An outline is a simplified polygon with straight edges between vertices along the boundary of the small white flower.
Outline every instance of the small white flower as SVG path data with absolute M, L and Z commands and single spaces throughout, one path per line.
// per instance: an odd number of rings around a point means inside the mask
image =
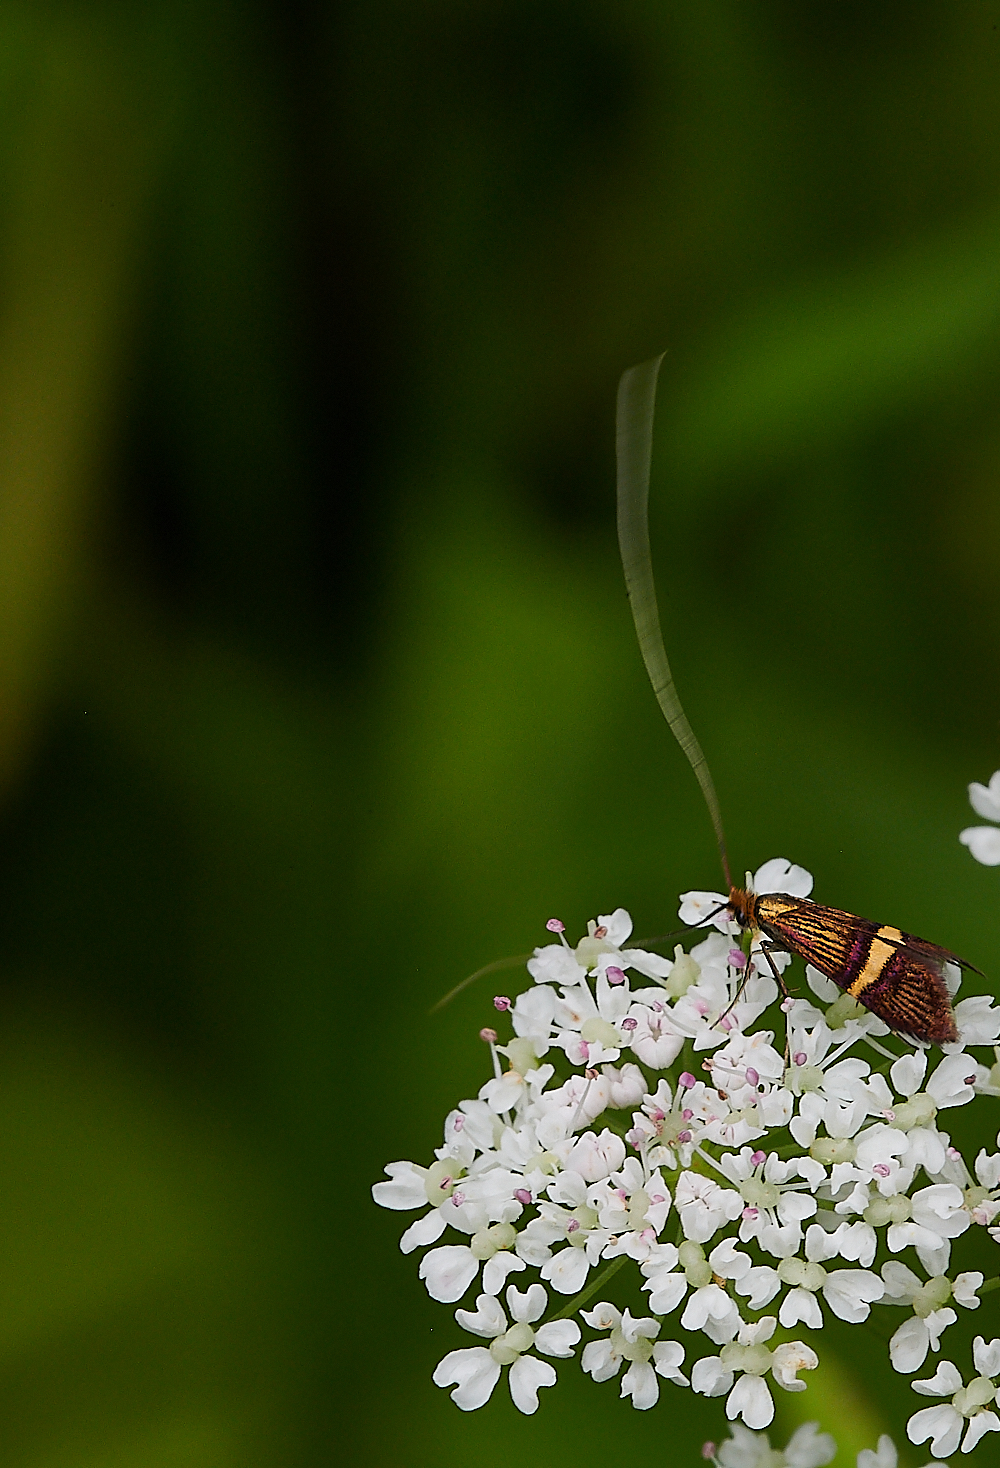
M 589 1342 L 583 1350 L 582 1367 L 597 1381 L 605 1381 L 617 1375 L 624 1360 L 630 1363 L 621 1385 L 621 1397 L 630 1397 L 635 1408 L 645 1410 L 655 1405 L 659 1395 L 658 1375 L 686 1387 L 689 1379 L 679 1370 L 684 1358 L 684 1349 L 678 1342 L 656 1342 L 661 1323 L 651 1318 L 634 1318 L 626 1308 L 624 1314 L 608 1302 L 601 1302 L 593 1310 L 580 1312 L 585 1322 L 594 1329 L 611 1332 L 605 1339 Z
M 911 1442 L 919 1443 L 932 1438 L 932 1451 L 939 1457 L 948 1457 L 958 1449 L 961 1439 L 963 1452 L 970 1452 L 987 1432 L 1000 1431 L 1000 1416 L 990 1409 L 997 1399 L 995 1377 L 1000 1374 L 1000 1339 L 996 1339 L 988 1345 L 982 1337 L 976 1337 L 973 1353 L 978 1375 L 965 1387 L 956 1366 L 949 1360 L 941 1360 L 933 1378 L 911 1383 L 914 1390 L 927 1396 L 951 1396 L 951 1402 L 923 1409 L 908 1419 L 907 1432 Z
M 966 845 L 976 860 L 985 865 L 993 866 L 1000 865 L 1000 829 L 991 826 L 966 828 L 960 833 L 959 840 Z M 990 821 L 1000 822 L 1000 770 L 992 775 L 988 787 L 973 781 L 968 788 L 969 800 L 976 814 Z
M 760 1429 L 769 1425 L 774 1415 L 773 1401 L 764 1378 L 768 1370 L 785 1391 L 805 1390 L 806 1383 L 798 1380 L 797 1372 L 818 1366 L 818 1356 L 801 1341 L 779 1345 L 773 1353 L 764 1344 L 773 1334 L 776 1324 L 775 1317 L 765 1316 L 755 1323 L 741 1327 L 737 1340 L 723 1347 L 719 1356 L 703 1358 L 694 1364 L 691 1380 L 692 1388 L 700 1394 L 714 1396 L 728 1393 L 726 1412 L 730 1421 L 740 1416 L 749 1428 Z M 742 1373 L 734 1383 L 734 1376 L 737 1371 Z
M 446 1354 L 433 1373 L 433 1382 L 440 1387 L 455 1385 L 450 1397 L 464 1411 L 474 1410 L 486 1404 L 506 1365 L 509 1369 L 509 1387 L 515 1406 L 526 1415 L 537 1411 L 539 1388 L 556 1384 L 556 1372 L 552 1366 L 527 1353 L 533 1348 L 550 1356 L 569 1358 L 581 1336 L 578 1324 L 571 1320 L 553 1321 L 534 1330 L 532 1324 L 544 1313 L 547 1297 L 543 1286 L 534 1283 L 523 1295 L 513 1286 L 508 1287 L 506 1298 L 513 1322 L 511 1327 L 497 1298 L 485 1294 L 478 1297 L 476 1313 L 460 1310 L 455 1313 L 459 1324 L 471 1333 L 490 1340 L 490 1346 L 461 1349 Z
M 725 1223 L 736 1219 L 743 1212 L 744 1204 L 739 1193 L 722 1187 L 711 1179 L 690 1171 L 683 1171 L 680 1176 L 675 1191 L 675 1206 L 678 1212 L 685 1238 L 700 1243 L 707 1243 Z
M 818 1422 L 808 1422 L 799 1427 L 783 1450 L 772 1450 L 768 1435 L 750 1430 L 738 1421 L 730 1426 L 731 1437 L 719 1445 L 712 1460 L 720 1468 L 824 1468 L 836 1454 L 836 1443 L 830 1435 L 818 1433 Z

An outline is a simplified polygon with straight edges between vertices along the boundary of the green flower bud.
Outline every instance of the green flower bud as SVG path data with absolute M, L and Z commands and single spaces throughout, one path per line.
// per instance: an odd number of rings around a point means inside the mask
M 581 1039 L 588 1043 L 597 1042 L 607 1048 L 621 1048 L 622 1038 L 615 1026 L 603 1018 L 594 1016 L 587 1019 L 583 1024 L 581 1030 Z
M 888 1224 L 905 1222 L 911 1218 L 912 1206 L 909 1198 L 902 1194 L 896 1194 L 888 1197 L 876 1196 L 862 1214 L 865 1221 L 874 1227 L 880 1227 Z
M 832 1030 L 842 1029 L 848 1020 L 861 1018 L 869 1012 L 849 994 L 844 993 L 837 998 L 827 1011 L 825 1017 L 828 1027 Z
M 458 1159 L 446 1158 L 435 1162 L 429 1169 L 425 1180 L 425 1188 L 428 1201 L 433 1207 L 438 1205 L 452 1194 L 459 1178 L 464 1175 L 464 1166 Z
M 673 967 L 664 984 L 668 996 L 672 998 L 682 997 L 700 978 L 701 972 L 699 964 L 689 954 L 685 953 L 681 945 L 677 945 L 674 951 L 675 959 Z
M 815 1140 L 810 1147 L 809 1154 L 813 1159 L 825 1165 L 846 1162 L 854 1162 L 857 1150 L 856 1144 L 851 1138 L 837 1138 L 823 1137 Z

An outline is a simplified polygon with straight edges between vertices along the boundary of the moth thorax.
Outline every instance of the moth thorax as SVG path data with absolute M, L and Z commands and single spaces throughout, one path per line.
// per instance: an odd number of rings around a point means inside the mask
M 754 893 L 732 886 L 729 897 L 729 905 L 735 919 L 742 928 L 755 928 L 759 926 L 757 910 L 757 898 Z

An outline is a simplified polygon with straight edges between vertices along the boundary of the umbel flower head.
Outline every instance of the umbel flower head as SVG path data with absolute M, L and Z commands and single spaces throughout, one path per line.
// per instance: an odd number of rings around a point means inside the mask
M 689 892 L 681 895 L 681 920 L 705 924 L 667 958 L 634 943 L 630 916 L 621 908 L 592 920 L 573 945 L 559 919 L 528 962 L 528 986 L 514 997 L 497 996 L 484 1030 L 492 1074 L 446 1116 L 440 1145 L 421 1162 L 394 1161 L 372 1190 L 377 1204 L 415 1215 L 400 1240 L 433 1299 L 455 1307 L 456 1324 L 478 1341 L 449 1349 L 433 1375 L 463 1411 L 483 1407 L 504 1376 L 516 1407 L 530 1414 L 587 1332 L 579 1363 L 595 1383 L 610 1382 L 639 1410 L 652 1410 L 663 1394 L 689 1391 L 722 1399 L 734 1436 L 716 1452 L 722 1468 L 757 1468 L 749 1447 L 774 1416 L 774 1392 L 804 1392 L 830 1318 L 858 1326 L 881 1309 L 892 1319 L 887 1368 L 912 1377 L 931 1356 L 934 1374 L 913 1384 L 915 1391 L 944 1399 L 911 1417 L 909 1435 L 944 1456 L 1000 1429 L 996 1398 L 1000 1342 L 978 1341 L 969 1380 L 948 1353 L 949 1329 L 999 1282 L 962 1266 L 967 1239 L 1000 1234 L 1000 1144 L 967 1160 L 951 1139 L 948 1113 L 1000 1092 L 992 1048 L 1000 1037 L 1000 1012 L 984 994 L 954 1004 L 959 1042 L 931 1050 L 897 1035 L 812 969 L 796 978 L 789 955 L 761 953 L 761 934 L 735 932 L 720 894 Z M 750 879 L 756 889 L 810 893 L 810 873 L 777 858 Z M 781 1461 L 791 1468 L 819 1468 L 827 1440 L 814 1434 L 794 1437 Z M 863 1468 L 890 1468 L 890 1447 L 880 1446 Z M 780 1000 L 775 970 L 797 993 Z M 644 1294 L 648 1303 L 637 1315 L 625 1306 Z
M 824 1468 L 836 1455 L 837 1447 L 832 1435 L 819 1432 L 817 1422 L 808 1422 L 798 1428 L 784 1449 L 773 1449 L 766 1434 L 749 1430 L 739 1424 L 733 1424 L 730 1438 L 718 1444 L 706 1442 L 702 1451 L 702 1459 L 718 1468 Z M 881 1435 L 876 1449 L 862 1449 L 857 1456 L 857 1468 L 898 1468 L 898 1452 L 892 1439 L 887 1435 Z M 924 1468 L 946 1468 L 945 1464 L 936 1461 L 926 1464 Z

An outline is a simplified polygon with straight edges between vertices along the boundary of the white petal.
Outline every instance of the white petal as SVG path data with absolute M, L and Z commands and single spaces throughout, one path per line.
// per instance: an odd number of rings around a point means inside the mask
M 747 1374 L 742 1376 L 733 1388 L 727 1401 L 726 1414 L 730 1421 L 740 1416 L 749 1428 L 758 1431 L 768 1426 L 773 1419 L 775 1406 L 763 1377 Z
M 773 858 L 762 865 L 753 876 L 753 891 L 758 894 L 778 892 L 798 897 L 808 897 L 813 887 L 813 878 L 807 870 L 782 858 Z
M 581 1310 L 580 1314 L 586 1323 L 596 1330 L 611 1330 L 621 1325 L 622 1318 L 621 1313 L 614 1305 L 607 1302 L 601 1302 L 591 1310 Z
M 688 1287 L 685 1276 L 680 1273 L 669 1272 L 654 1276 L 644 1288 L 648 1288 L 650 1292 L 650 1307 L 656 1315 L 666 1315 L 671 1313 L 684 1297 Z
M 622 1380 L 620 1397 L 631 1396 L 633 1407 L 642 1410 L 647 1410 L 655 1405 L 659 1396 L 659 1386 L 655 1372 L 649 1362 L 633 1362 Z
M 689 1385 L 689 1380 L 679 1369 L 684 1359 L 685 1353 L 684 1347 L 678 1342 L 666 1341 L 655 1344 L 653 1352 L 653 1365 L 656 1373 L 683 1386 Z
M 631 934 L 633 925 L 630 915 L 626 909 L 619 907 L 611 915 L 598 915 L 598 924 L 607 930 L 606 941 L 615 947 L 620 949 Z
M 442 1387 L 457 1383 L 456 1389 L 451 1393 L 452 1400 L 464 1411 L 474 1410 L 484 1405 L 489 1399 L 501 1373 L 501 1368 L 486 1348 L 475 1347 L 451 1352 L 444 1357 L 435 1370 L 432 1378 L 435 1384 Z
M 964 1420 L 950 1404 L 941 1404 L 919 1410 L 907 1422 L 907 1434 L 911 1442 L 919 1443 L 933 1437 L 932 1450 L 937 1458 L 947 1458 L 957 1450 Z
M 524 1355 L 519 1357 L 511 1366 L 509 1374 L 509 1383 L 510 1393 L 515 1406 L 524 1414 L 531 1415 L 537 1410 L 538 1404 L 537 1392 L 540 1388 L 553 1386 L 557 1380 L 556 1371 L 550 1364 L 530 1355 Z
M 752 1309 L 760 1309 L 772 1300 L 780 1288 L 781 1282 L 777 1271 L 769 1266 L 755 1266 L 736 1282 L 737 1292 L 748 1297 L 748 1303 Z
M 458 1309 L 455 1313 L 456 1320 L 462 1328 L 474 1334 L 491 1339 L 503 1334 L 507 1328 L 507 1320 L 499 1301 L 492 1294 L 481 1294 L 477 1299 L 477 1312 Z
M 691 1387 L 696 1393 L 708 1396 L 717 1396 L 728 1392 L 733 1382 L 733 1373 L 723 1367 L 720 1356 L 702 1358 L 695 1363 L 691 1375 Z
M 574 1320 L 566 1319 L 551 1321 L 541 1326 L 536 1333 L 534 1343 L 536 1348 L 547 1355 L 563 1358 L 573 1356 L 574 1348 L 581 1338 L 580 1328 Z
M 810 988 L 822 1002 L 828 1004 L 833 1002 L 841 992 L 836 984 L 811 965 L 806 964 L 806 977 Z
M 962 1387 L 962 1378 L 953 1362 L 944 1358 L 939 1362 L 933 1378 L 911 1382 L 912 1389 L 920 1394 L 934 1396 L 950 1396 Z M 924 1440 L 911 1438 L 911 1441 Z
M 974 1361 L 978 1372 L 983 1376 L 994 1377 L 1000 1375 L 1000 1339 L 994 1338 L 988 1345 L 982 1336 L 977 1336 L 974 1343 L 973 1350 Z
M 408 1210 L 426 1205 L 428 1200 L 425 1181 L 428 1170 L 407 1161 L 388 1163 L 383 1170 L 391 1177 L 391 1182 L 378 1182 L 371 1188 L 374 1201 L 380 1206 L 395 1210 Z
M 961 831 L 959 837 L 960 842 L 967 846 L 974 858 L 982 864 L 989 866 L 1000 865 L 1000 829 L 993 827 L 971 827 Z
M 819 1434 L 817 1422 L 807 1422 L 797 1429 L 787 1444 L 784 1455 L 786 1460 L 787 1468 L 824 1468 L 836 1454 L 837 1448 L 834 1439 L 828 1434 Z M 873 1464 L 871 1468 L 896 1468 L 895 1458 L 891 1463 L 887 1460 Z
M 483 1288 L 488 1294 L 499 1295 L 510 1273 L 523 1271 L 526 1267 L 525 1261 L 506 1250 L 498 1253 L 486 1262 L 483 1272 Z
M 889 1342 L 890 1360 L 894 1370 L 903 1374 L 911 1374 L 920 1368 L 923 1364 L 930 1346 L 929 1334 L 923 1320 L 915 1316 L 911 1316 L 900 1325 Z
M 728 909 L 728 897 L 715 892 L 693 890 L 680 895 L 679 920 L 684 926 L 697 927 L 709 922 L 722 933 L 736 932 L 736 926 Z
M 805 1289 L 795 1288 L 787 1292 L 779 1310 L 779 1319 L 782 1326 L 789 1329 L 801 1321 L 811 1328 L 816 1329 L 821 1328 L 823 1323 L 821 1310 L 814 1294 Z
M 988 786 L 975 782 L 970 783 L 968 787 L 969 800 L 975 813 L 985 819 L 1000 822 L 1000 771 L 996 771 L 992 777 Z
M 884 1294 L 884 1284 L 881 1278 L 869 1271 L 861 1269 L 839 1270 L 828 1273 L 823 1286 L 824 1297 L 831 1310 L 839 1318 L 852 1323 L 860 1323 L 866 1320 L 870 1313 L 870 1304 L 881 1299 Z
M 613 1350 L 608 1338 L 597 1341 L 591 1341 L 585 1346 L 581 1359 L 582 1369 L 593 1377 L 595 1381 L 602 1382 L 616 1375 L 621 1365 L 622 1357 Z
M 571 1246 L 567 1246 L 554 1254 L 543 1266 L 540 1272 L 542 1279 L 546 1280 L 556 1291 L 565 1295 L 575 1295 L 583 1288 L 590 1266 L 585 1249 Z
M 399 1247 L 404 1254 L 408 1254 L 416 1248 L 425 1246 L 436 1241 L 446 1227 L 446 1220 L 439 1209 L 433 1208 L 429 1212 L 409 1226 L 400 1239 Z
M 972 1451 L 985 1433 L 992 1431 L 1000 1431 L 1000 1418 L 993 1411 L 980 1411 L 970 1419 L 962 1447 L 963 1454 Z
M 976 1309 L 980 1303 L 977 1292 L 981 1288 L 983 1281 L 983 1273 L 976 1271 L 969 1271 L 957 1275 L 953 1282 L 953 1297 L 957 1303 L 967 1308 Z M 984 1373 L 994 1375 L 998 1372 Z
M 537 1282 L 530 1285 L 528 1291 L 521 1293 L 513 1284 L 508 1287 L 506 1294 L 508 1308 L 514 1321 L 521 1323 L 529 1323 L 539 1318 L 544 1312 L 547 1301 L 547 1295 L 543 1286 Z
M 431 1251 L 422 1258 L 419 1268 L 419 1277 L 425 1281 L 428 1292 L 433 1299 L 446 1303 L 454 1303 L 461 1298 L 478 1274 L 480 1262 L 467 1245 L 441 1246 Z
M 773 1377 L 786 1391 L 805 1391 L 806 1383 L 798 1380 L 796 1373 L 802 1370 L 813 1370 L 818 1364 L 818 1357 L 812 1348 L 799 1341 L 778 1345 L 774 1350 L 771 1369 Z
M 927 1067 L 927 1055 L 925 1050 L 916 1050 L 911 1054 L 903 1056 L 891 1066 L 890 1071 L 893 1087 L 899 1095 L 910 1096 L 920 1090 Z

